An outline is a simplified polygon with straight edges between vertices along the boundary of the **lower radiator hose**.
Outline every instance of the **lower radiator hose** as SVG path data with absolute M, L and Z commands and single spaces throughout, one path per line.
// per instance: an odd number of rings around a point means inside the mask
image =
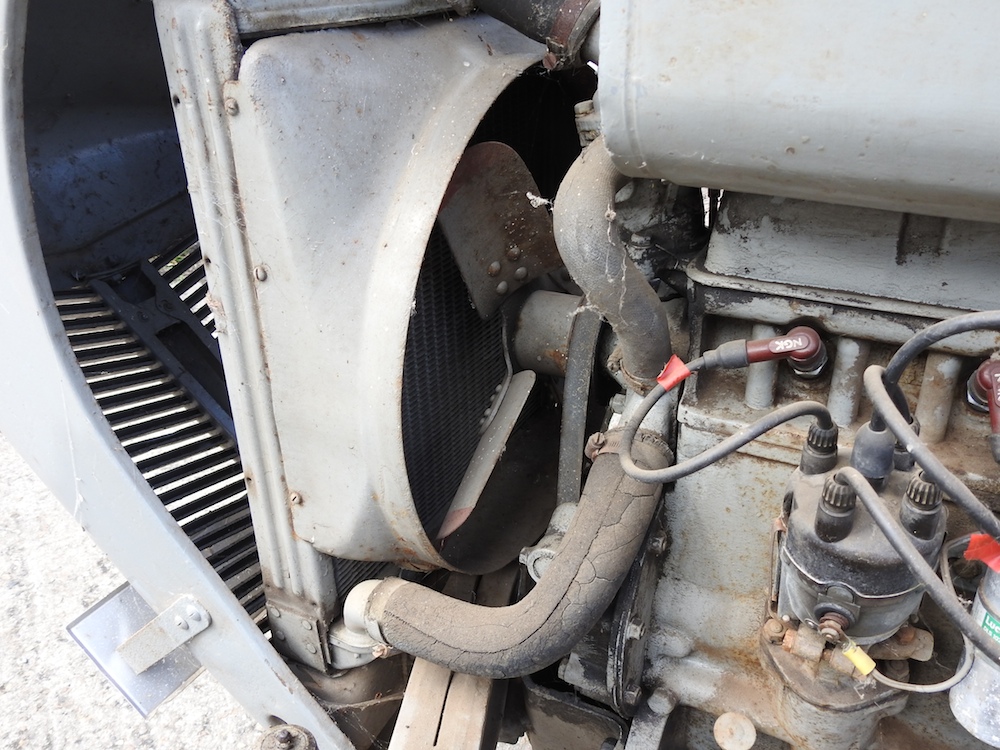
M 494 678 L 511 678 L 530 674 L 559 660 L 593 627 L 614 598 L 642 544 L 658 503 L 661 486 L 641 483 L 625 475 L 615 453 L 597 455 L 577 509 L 560 548 L 540 581 L 520 602 L 504 607 L 485 607 L 453 599 L 421 585 L 393 578 L 379 582 L 368 595 L 364 610 L 365 628 L 371 636 L 395 648 L 461 673 Z M 635 443 L 634 456 L 651 469 L 670 465 L 669 451 L 656 441 Z

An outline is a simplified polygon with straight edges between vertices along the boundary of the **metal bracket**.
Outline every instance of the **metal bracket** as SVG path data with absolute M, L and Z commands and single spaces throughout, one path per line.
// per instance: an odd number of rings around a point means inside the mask
M 187 685 L 202 668 L 187 646 L 172 649 L 141 671 L 136 668 L 149 659 L 127 661 L 121 652 L 126 645 L 135 641 L 137 635 L 157 621 L 157 613 L 139 595 L 131 585 L 124 584 L 71 623 L 67 629 L 74 639 L 129 702 L 145 717 L 172 695 Z M 201 619 L 207 626 L 208 620 L 206 612 Z M 179 602 L 194 601 L 189 597 L 185 597 Z
M 169 607 L 122 643 L 116 650 L 129 667 L 138 675 L 169 655 L 196 635 L 207 629 L 211 623 L 211 616 L 192 596 L 185 596 L 178 599 Z

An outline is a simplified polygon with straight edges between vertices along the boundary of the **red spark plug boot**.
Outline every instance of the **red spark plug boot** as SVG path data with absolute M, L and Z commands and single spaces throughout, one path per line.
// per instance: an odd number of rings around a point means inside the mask
M 827 355 L 825 346 L 817 331 L 805 326 L 797 326 L 783 336 L 748 342 L 747 347 L 748 363 L 769 361 L 777 359 L 787 359 L 791 367 L 802 377 L 810 378 L 818 376 L 827 362 Z
M 968 398 L 970 405 L 981 411 L 988 411 L 991 425 L 991 434 L 989 439 L 991 450 L 995 460 L 1000 464 L 1000 360 L 992 359 L 984 361 L 968 380 Z

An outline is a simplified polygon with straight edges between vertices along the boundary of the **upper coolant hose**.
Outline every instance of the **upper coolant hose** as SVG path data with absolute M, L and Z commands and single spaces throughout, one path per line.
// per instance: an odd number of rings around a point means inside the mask
M 667 318 L 659 298 L 646 279 L 625 252 L 614 221 L 614 196 L 627 179 L 616 170 L 601 136 L 584 150 L 568 171 L 558 191 L 553 208 L 553 222 L 556 241 L 561 257 L 573 279 L 584 291 L 588 302 L 596 307 L 608 321 L 617 335 L 622 352 L 622 371 L 631 386 L 644 394 L 657 384 L 655 379 L 672 354 Z
M 419 584 L 392 578 L 373 583 L 364 606 L 364 627 L 371 636 L 402 651 L 461 673 L 496 678 L 512 678 L 532 673 L 559 660 L 593 627 L 612 601 L 639 550 L 658 503 L 660 487 L 637 482 L 622 473 L 616 454 L 597 455 L 576 511 L 562 543 L 538 584 L 520 602 L 504 607 L 484 607 L 451 598 Z M 665 448 L 648 443 L 638 443 L 632 448 L 651 469 L 670 464 Z

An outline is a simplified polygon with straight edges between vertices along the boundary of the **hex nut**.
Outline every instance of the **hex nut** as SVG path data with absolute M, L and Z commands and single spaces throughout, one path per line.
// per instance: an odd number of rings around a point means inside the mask
M 262 734 L 256 745 L 255 750 L 317 750 L 317 742 L 311 733 L 302 727 L 294 725 L 282 724 L 270 728 Z

